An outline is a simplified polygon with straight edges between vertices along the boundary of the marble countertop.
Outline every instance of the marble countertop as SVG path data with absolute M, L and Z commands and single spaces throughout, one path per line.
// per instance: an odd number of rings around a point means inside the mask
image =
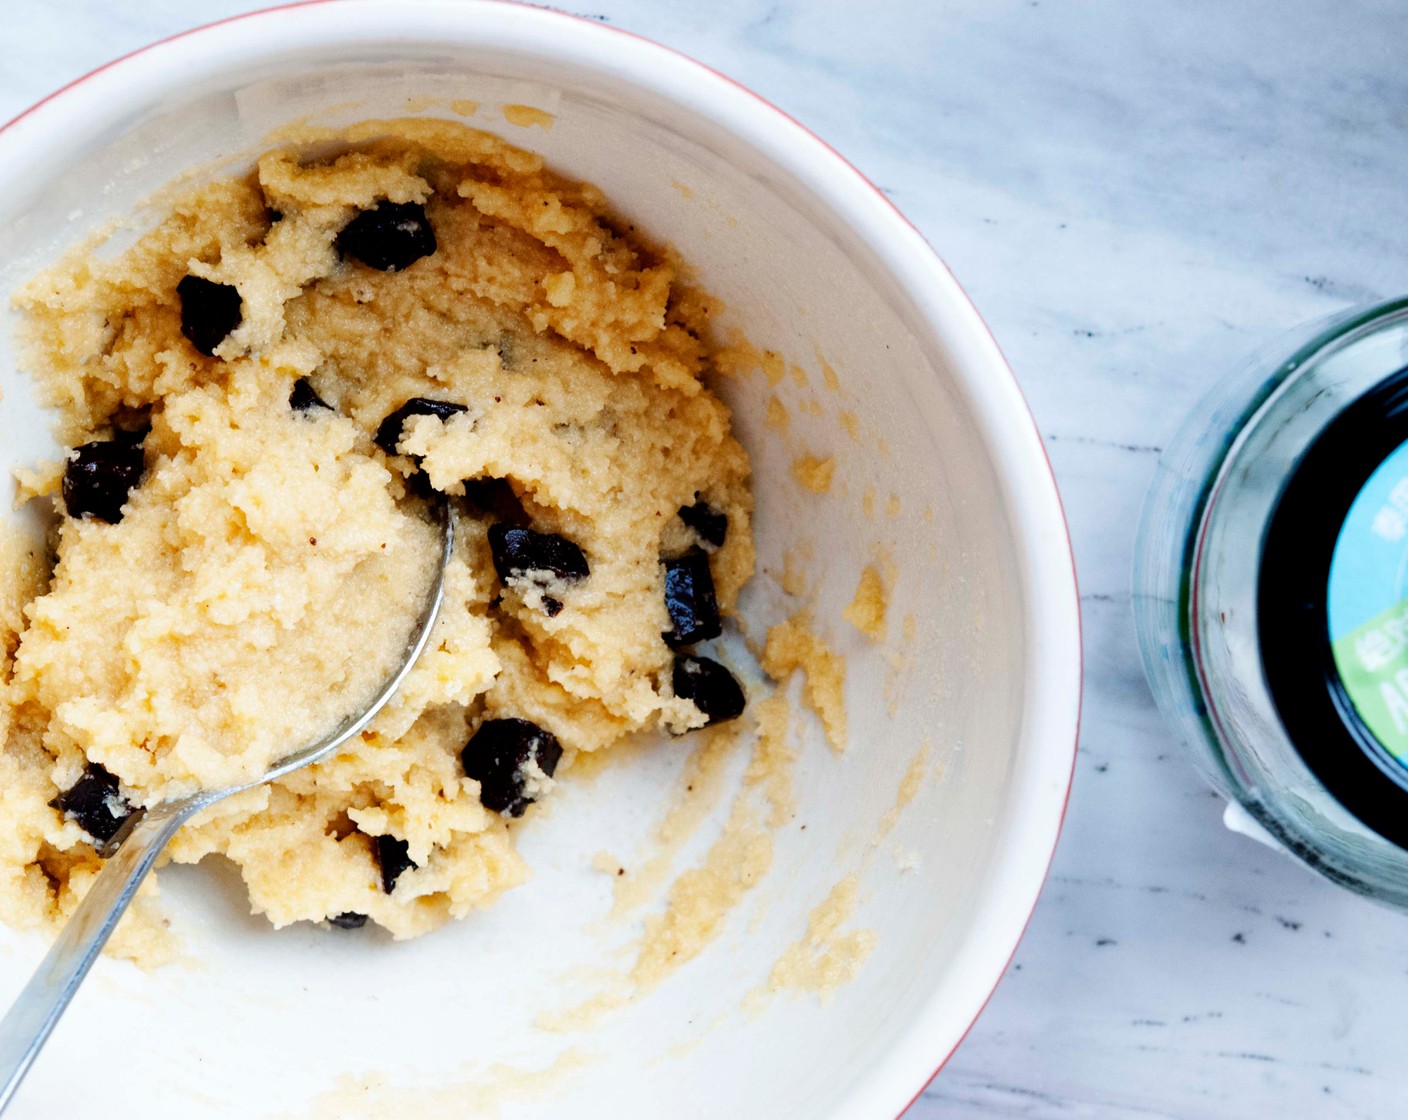
M 586 0 L 575 10 L 680 48 L 742 81 L 807 124 L 863 169 L 928 236 L 983 311 L 1017 372 L 1045 436 L 1069 513 L 1083 593 L 1087 666 L 1084 726 L 1070 814 L 1046 891 L 1008 975 L 965 1043 L 906 1117 L 1085 1119 L 1098 1118 L 1395 1117 L 1408 1107 L 1402 1037 L 1408 1024 L 1408 922 L 1321 882 L 1286 859 L 1220 827 L 1221 803 L 1201 785 L 1155 711 L 1138 662 L 1128 591 L 1134 521 L 1161 446 L 1193 400 L 1256 346 L 1308 317 L 1408 290 L 1408 67 L 1408 3 L 1391 0 Z M 105 60 L 177 30 L 259 5 L 233 0 L 5 0 L 0 12 L 0 120 Z

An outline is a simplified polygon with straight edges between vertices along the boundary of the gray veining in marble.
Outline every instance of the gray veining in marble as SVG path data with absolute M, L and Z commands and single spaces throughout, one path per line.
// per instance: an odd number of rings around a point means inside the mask
M 1060 1120 L 1104 1118 L 1395 1117 L 1407 1113 L 1408 923 L 1316 880 L 1283 858 L 1220 828 L 1220 803 L 1200 785 L 1158 718 L 1138 666 L 1128 594 L 1133 521 L 1160 447 L 1192 400 L 1254 347 L 1306 317 L 1408 290 L 1408 66 L 1408 5 L 1401 0 L 1087 0 L 593 0 L 577 10 L 681 48 L 737 78 L 805 122 L 867 172 L 930 238 L 987 317 L 1030 399 L 1060 479 L 1074 537 L 1086 616 L 1087 698 L 1077 777 L 1064 837 L 1043 900 L 1005 981 L 964 1045 L 907 1116 Z M 159 36 L 253 6 L 234 0 L 5 0 L 0 7 L 0 120 L 86 69 Z

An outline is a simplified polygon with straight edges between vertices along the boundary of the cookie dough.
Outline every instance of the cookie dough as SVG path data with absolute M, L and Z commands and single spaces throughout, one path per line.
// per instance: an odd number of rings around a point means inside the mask
M 882 641 L 885 635 L 885 626 L 889 595 L 885 584 L 876 565 L 867 565 L 863 571 L 853 600 L 842 612 L 843 617 L 873 641 Z
M 19 292 L 26 358 L 75 456 L 26 484 L 60 513 L 51 572 L 17 554 L 0 611 L 5 641 L 0 807 L 10 825 L 0 851 L 0 914 L 12 923 L 53 926 L 71 911 L 99 866 L 92 820 L 246 774 L 327 728 L 394 667 L 424 596 L 438 532 L 417 507 L 433 488 L 460 503 L 460 527 L 442 613 L 424 657 L 375 725 L 338 758 L 223 802 L 178 834 L 169 855 L 182 863 L 221 853 L 240 867 L 254 908 L 278 927 L 302 920 L 354 927 L 368 919 L 409 938 L 488 903 L 528 875 L 512 843 L 518 814 L 546 795 L 577 753 L 599 751 L 644 728 L 683 732 L 706 723 L 708 704 L 675 693 L 676 657 L 701 656 L 754 568 L 748 457 L 730 432 L 730 411 L 711 391 L 710 299 L 684 282 L 675 255 L 618 217 L 597 189 L 553 174 L 538 156 L 452 122 L 398 121 L 306 136 L 264 155 L 248 176 L 209 183 L 178 198 L 163 221 L 120 255 L 75 254 Z M 130 454 L 95 445 L 139 446 L 131 486 L 99 517 L 60 486 L 88 463 Z M 147 905 L 125 923 L 125 951 L 139 954 L 160 936 L 158 911 Z M 688 569 L 691 585 L 666 592 L 667 563 Z

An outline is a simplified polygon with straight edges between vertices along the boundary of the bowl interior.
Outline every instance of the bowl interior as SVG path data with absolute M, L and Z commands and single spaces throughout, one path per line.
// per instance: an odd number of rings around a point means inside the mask
M 81 237 L 120 221 L 142 227 L 157 213 L 143 202 L 177 175 L 245 168 L 273 129 L 298 120 L 331 125 L 410 115 L 458 118 L 541 152 L 560 170 L 598 184 L 630 220 L 675 245 L 727 308 L 722 323 L 798 367 L 775 386 L 759 371 L 720 383 L 755 466 L 759 572 L 746 597 L 747 637 L 806 607 L 817 629 L 848 661 L 849 748 L 833 754 L 810 715 L 801 724 L 796 819 L 776 831 L 771 869 L 723 923 L 716 942 L 653 991 L 592 1016 L 547 1018 L 601 994 L 630 962 L 641 919 L 611 920 L 612 878 L 592 865 L 602 851 L 628 864 L 647 855 L 691 747 L 663 741 L 573 782 L 519 836 L 536 876 L 493 909 L 410 944 L 305 927 L 276 932 L 247 914 L 237 879 L 221 866 L 163 871 L 160 881 L 188 953 L 180 963 L 148 974 L 123 961 L 101 961 L 31 1076 L 13 1114 L 46 1118 L 72 1103 L 75 1064 L 82 1063 L 84 1093 L 151 1116 L 463 1115 L 500 1106 L 511 1115 L 801 1117 L 894 1114 L 920 1085 L 913 1056 L 936 1066 L 969 1023 L 997 974 L 962 964 L 983 938 L 1014 941 L 1032 891 L 1019 884 L 1012 913 L 1001 919 L 1010 833 L 1034 669 L 1028 603 L 1009 490 L 957 355 L 919 318 L 914 299 L 842 213 L 708 107 L 646 91 L 628 71 L 626 39 L 589 64 L 596 30 L 541 13 L 491 16 L 452 34 L 391 33 L 354 4 L 271 14 L 160 46 L 85 83 L 0 133 L 0 290 L 10 291 Z M 829 1002 L 810 992 L 749 999 L 837 882 L 855 873 L 860 901 L 839 932 L 874 930 L 874 953 Z M 0 466 L 12 468 L 52 454 L 44 420 L 12 351 L 13 318 L 0 323 Z M 841 618 L 865 565 L 892 562 L 895 575 L 886 640 L 874 644 Z M 43 947 L 38 936 L 0 930 L 0 1000 L 18 988 Z M 803 453 L 835 457 L 834 486 L 822 497 L 800 489 L 789 467 Z M 675 874 L 699 863 L 728 813 L 730 790 L 673 861 Z M 927 765 L 913 801 L 884 828 L 904 774 L 927 742 Z M 510 125 L 502 108 L 522 103 L 551 113 L 551 128 Z M 805 597 L 786 594 L 780 576 L 793 549 L 811 585 Z M 791 416 L 785 433 L 765 422 L 774 395 Z M 906 1055 L 905 1077 L 876 1078 Z

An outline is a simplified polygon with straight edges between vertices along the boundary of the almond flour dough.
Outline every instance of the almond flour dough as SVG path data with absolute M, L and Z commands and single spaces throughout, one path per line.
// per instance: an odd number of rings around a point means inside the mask
M 247 177 L 214 182 L 178 198 L 166 219 L 115 260 L 75 254 L 20 291 L 28 366 L 59 415 L 61 439 L 74 448 L 146 422 L 145 472 L 116 523 L 61 516 L 52 578 L 46 584 L 30 556 L 14 556 L 0 615 L 5 641 L 0 768 L 0 916 L 15 924 L 53 926 L 70 913 L 100 865 L 90 833 L 51 804 L 96 763 L 118 780 L 122 802 L 133 807 L 231 778 L 315 736 L 394 667 L 423 597 L 438 532 L 416 512 L 413 493 L 428 483 L 464 503 L 444 607 L 424 657 L 375 725 L 338 758 L 223 802 L 181 832 L 169 852 L 180 863 L 222 853 L 241 868 L 253 908 L 276 925 L 366 915 L 399 937 L 412 937 L 486 904 L 527 877 L 512 842 L 512 818 L 487 809 L 459 754 L 486 720 L 525 720 L 556 737 L 567 755 L 605 749 L 639 729 L 687 730 L 705 723 L 699 706 L 673 693 L 661 557 L 705 545 L 720 612 L 728 616 L 754 566 L 748 457 L 730 433 L 730 412 L 707 388 L 709 299 L 683 282 L 674 255 L 619 221 L 595 187 L 566 180 L 498 138 L 445 121 L 368 122 L 267 153 Z M 407 266 L 382 272 L 339 250 L 339 235 L 358 214 L 389 204 L 423 206 L 436 247 Z M 591 568 L 586 578 L 497 574 L 488 531 L 503 521 L 572 541 Z M 238 289 L 238 323 L 203 355 L 183 333 L 179 284 L 188 277 Z M 452 416 L 412 415 L 386 455 L 373 440 L 385 419 L 415 397 L 462 405 Z M 162 936 L 159 914 L 147 904 L 123 924 L 118 951 L 150 954 Z M 723 544 L 699 541 L 678 511 L 699 501 L 728 518 Z M 534 761 L 522 771 L 528 796 L 548 795 L 554 780 Z M 30 475 L 30 490 L 56 499 L 61 468 Z

